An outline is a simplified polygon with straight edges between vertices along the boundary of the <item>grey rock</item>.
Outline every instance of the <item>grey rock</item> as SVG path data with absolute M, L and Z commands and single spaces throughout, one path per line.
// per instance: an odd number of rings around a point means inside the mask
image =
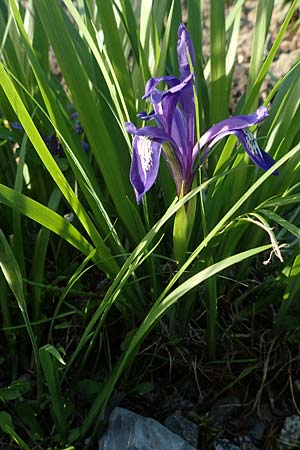
M 232 414 L 238 410 L 241 405 L 239 398 L 235 396 L 227 396 L 223 398 L 222 398 L 214 403 L 211 408 L 211 414 L 215 416 L 216 417 L 224 417 L 229 415 Z
M 99 440 L 99 450 L 197 450 L 183 439 L 171 431 L 155 420 L 150 418 L 144 417 L 123 408 L 115 407 L 110 417 L 108 429 L 103 437 Z
M 251 442 L 250 438 L 244 436 L 239 438 L 232 442 L 227 439 L 219 439 L 215 441 L 214 446 L 215 450 L 241 450 L 239 449 L 248 450 L 260 450 Z
M 300 448 L 300 417 L 295 415 L 286 418 L 283 426 L 281 432 L 278 447 L 282 450 L 287 450 L 291 449 Z
M 237 445 L 230 442 L 229 440 L 225 439 L 217 439 L 219 440 L 215 441 L 214 446 L 215 450 L 240 450 L 240 446 L 237 446 Z
M 171 415 L 165 420 L 164 425 L 169 429 L 181 437 L 191 445 L 197 448 L 198 444 L 198 436 L 199 430 L 197 425 L 193 422 L 189 420 L 184 417 L 176 415 Z

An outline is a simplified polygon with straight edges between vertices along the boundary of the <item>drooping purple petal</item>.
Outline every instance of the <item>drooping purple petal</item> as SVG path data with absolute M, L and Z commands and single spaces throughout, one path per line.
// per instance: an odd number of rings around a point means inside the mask
M 202 164 L 208 156 L 212 150 L 215 145 L 222 139 L 227 136 L 238 133 L 234 130 L 231 131 L 227 131 L 221 132 L 211 141 L 209 143 L 206 147 L 201 154 L 200 159 L 200 164 Z M 199 145 L 196 144 L 193 150 L 193 165 L 194 163 L 196 158 L 199 150 L 200 150 L 200 143 L 197 144 Z
M 217 135 L 209 144 L 205 149 L 201 155 L 200 160 L 201 165 L 207 157 L 211 151 L 215 144 L 223 138 L 231 134 L 235 134 L 238 138 L 246 151 L 250 158 L 257 166 L 266 171 L 275 164 L 275 160 L 266 152 L 260 148 L 253 134 L 247 129 L 239 130 L 225 131 Z M 279 174 L 278 170 L 273 171 L 274 176 Z
M 189 56 L 193 67 L 195 66 L 195 56 L 194 47 L 189 33 L 184 25 L 185 24 L 181 24 L 178 29 L 178 36 L 177 49 L 180 77 L 181 80 L 185 79 L 191 72 L 189 58 Z
M 200 148 L 201 148 L 215 138 L 219 133 L 230 132 L 230 131 L 242 129 L 250 127 L 260 122 L 265 119 L 268 115 L 268 109 L 262 106 L 257 109 L 255 113 L 248 115 L 240 115 L 229 118 L 222 121 L 218 123 L 212 127 L 201 137 L 200 142 Z
M 154 146 L 154 142 L 158 144 L 169 167 L 177 189 L 177 193 L 180 193 L 182 182 L 184 178 L 185 168 L 181 152 L 175 140 L 162 128 L 147 126 L 140 128 L 136 128 L 131 122 L 125 123 L 126 131 L 138 137 L 145 138 L 145 140 L 134 140 L 133 146 L 135 146 L 135 163 L 134 168 L 138 167 L 136 162 L 140 161 L 140 166 L 143 167 L 147 166 L 152 150 L 157 151 L 158 146 Z M 140 173 L 142 169 L 139 169 L 137 177 L 138 183 L 134 178 L 134 169 L 131 170 L 131 178 L 136 194 L 138 202 L 147 190 L 151 187 L 155 180 L 157 174 L 149 163 L 149 170 L 152 170 L 146 178 L 141 176 Z M 166 141 L 166 145 L 161 149 L 161 145 Z M 146 146 L 147 140 L 151 143 L 151 147 L 149 143 Z M 145 156 L 143 156 L 143 152 L 145 152 Z M 156 161 L 154 158 L 154 164 Z
M 260 148 L 254 136 L 249 130 L 245 129 L 246 130 L 239 130 L 235 133 L 248 154 L 250 158 L 257 166 L 266 171 L 275 164 L 275 160 L 266 152 Z M 273 171 L 273 175 L 277 175 L 279 174 L 278 170 Z
M 135 135 L 133 141 L 133 152 L 130 173 L 130 180 L 135 192 L 137 201 L 139 204 L 143 196 L 153 185 L 156 180 L 158 173 L 161 150 L 161 143 L 153 140 L 145 136 L 139 136 Z
M 170 142 L 174 148 L 175 152 L 180 153 L 177 145 L 173 138 L 163 129 L 161 128 L 151 126 L 147 126 L 140 128 L 136 128 L 135 125 L 130 122 L 126 122 L 125 125 L 126 131 L 131 134 L 138 136 L 142 136 L 147 137 L 156 141 L 162 143 L 166 141 Z

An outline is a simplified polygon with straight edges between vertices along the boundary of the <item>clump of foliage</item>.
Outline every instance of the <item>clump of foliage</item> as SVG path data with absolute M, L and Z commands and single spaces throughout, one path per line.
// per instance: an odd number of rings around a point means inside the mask
M 129 0 L 27 1 L 3 0 L 0 5 L 1 62 L 0 67 L 1 152 L 0 185 L 1 218 L 0 227 L 0 290 L 1 330 L 0 421 L 4 446 L 13 441 L 24 450 L 35 447 L 68 448 L 89 438 L 86 445 L 92 446 L 113 395 L 118 391 L 144 391 L 143 381 L 149 381 L 149 367 L 157 352 L 146 355 L 144 349 L 161 341 L 172 349 L 186 346 L 192 329 L 203 336 L 196 347 L 207 363 L 217 364 L 224 353 L 223 339 L 235 348 L 241 348 L 238 330 L 267 318 L 273 334 L 292 330 L 291 345 L 297 345 L 300 313 L 296 300 L 299 292 L 299 130 L 300 101 L 299 62 L 295 63 L 283 78 L 276 81 L 262 106 L 260 90 L 299 2 L 293 1 L 269 52 L 265 57 L 266 40 L 274 5 L 273 0 L 258 0 L 254 33 L 247 89 L 231 115 L 229 106 L 240 22 L 244 0 L 236 0 L 225 18 L 225 0 L 210 0 L 210 56 L 203 55 L 202 44 L 203 19 L 200 1 L 187 0 L 188 21 L 185 28 L 189 33 L 184 42 L 186 79 L 177 60 L 177 31 L 183 19 L 180 0 Z M 158 120 L 156 130 L 142 141 L 134 137 L 133 157 L 139 155 L 138 163 L 147 171 L 154 158 L 145 159 L 154 146 L 157 153 L 155 169 L 141 191 L 133 168 L 131 178 L 139 204 L 129 179 L 132 156 L 132 140 L 125 127 L 136 135 L 147 126 L 151 111 L 136 116 L 144 107 L 145 84 L 153 77 L 179 78 L 184 84 L 172 113 L 190 113 L 183 103 L 186 93 L 193 99 L 193 126 L 189 127 L 190 141 L 197 146 L 201 136 L 212 137 L 195 150 L 192 165 L 183 161 L 186 172 L 177 177 L 173 142 L 169 148 L 157 135 L 162 128 Z M 151 89 L 151 101 L 156 113 L 170 92 Z M 49 60 L 50 47 L 60 68 L 61 80 L 54 75 Z M 228 331 L 227 318 L 237 324 L 236 334 Z M 235 376 L 240 381 L 253 372 L 247 368 Z M 234 320 L 227 307 L 228 303 L 237 311 Z M 226 128 L 216 132 L 217 122 Z M 166 158 L 158 160 L 161 149 Z M 237 142 L 236 135 L 248 152 Z M 254 362 L 247 352 L 247 361 Z

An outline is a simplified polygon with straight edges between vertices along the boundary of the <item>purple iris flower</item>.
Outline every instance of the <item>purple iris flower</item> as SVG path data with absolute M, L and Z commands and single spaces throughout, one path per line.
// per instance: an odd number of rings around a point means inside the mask
M 137 129 L 131 122 L 125 124 L 127 131 L 134 135 L 132 160 L 130 172 L 130 180 L 135 192 L 138 203 L 155 182 L 158 174 L 161 152 L 171 171 L 176 187 L 177 195 L 189 192 L 196 171 L 193 167 L 199 151 L 203 150 L 200 157 L 200 164 L 204 161 L 215 144 L 221 139 L 231 134 L 235 134 L 254 163 L 263 170 L 269 169 L 275 162 L 271 156 L 260 148 L 253 135 L 248 128 L 264 120 L 268 114 L 267 108 L 260 106 L 257 111 L 249 115 L 240 115 L 221 121 L 208 130 L 201 138 L 199 142 L 195 142 L 195 106 L 193 85 L 195 76 L 191 70 L 195 63 L 194 47 L 190 36 L 185 26 L 181 24 L 178 30 L 178 38 L 177 49 L 180 75 L 179 79 L 174 76 L 165 76 L 149 79 L 146 85 L 144 99 L 148 99 L 153 106 L 153 111 L 149 114 L 143 112 L 137 115 L 144 121 L 154 120 L 157 126 L 145 126 Z M 164 91 L 157 89 L 157 85 L 163 81 L 168 85 L 168 89 Z M 274 175 L 279 173 L 275 170 Z

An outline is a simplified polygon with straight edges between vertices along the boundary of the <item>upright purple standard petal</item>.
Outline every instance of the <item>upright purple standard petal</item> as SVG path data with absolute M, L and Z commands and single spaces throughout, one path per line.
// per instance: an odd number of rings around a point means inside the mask
M 144 136 L 134 136 L 133 143 L 133 152 L 130 173 L 130 180 L 135 192 L 137 201 L 139 204 L 144 194 L 153 186 L 153 185 L 156 180 L 158 172 L 161 152 L 161 143 L 154 141 L 148 137 Z
M 193 67 L 195 66 L 195 56 L 194 47 L 190 35 L 187 30 L 183 23 L 178 27 L 178 36 L 177 49 L 180 77 L 181 80 L 185 79 L 191 72 L 190 67 L 189 56 Z
M 195 56 L 194 47 L 190 35 L 185 26 L 181 24 L 178 29 L 178 37 L 177 48 L 178 60 L 180 75 L 180 80 L 186 79 L 191 73 L 191 64 L 193 69 L 195 65 Z M 193 86 L 192 85 L 185 91 L 185 95 L 181 96 L 180 100 L 185 116 L 187 131 L 187 150 L 186 154 L 187 162 L 187 166 L 191 167 L 192 161 L 192 149 L 194 144 L 195 134 L 195 107 Z
M 167 91 L 160 91 L 155 88 L 155 83 L 151 83 L 151 89 L 149 88 L 146 95 L 150 97 L 150 101 L 153 105 L 155 114 L 154 118 L 159 126 L 165 129 L 165 130 L 169 135 L 171 133 L 173 117 L 174 112 L 177 106 L 178 101 L 182 99 L 186 94 L 189 88 L 192 88 L 193 78 L 193 74 L 189 74 L 188 77 L 181 81 L 177 80 Z M 159 80 L 158 78 L 156 79 L 151 79 L 147 84 L 152 80 Z M 166 77 L 160 77 L 163 78 L 168 78 Z

